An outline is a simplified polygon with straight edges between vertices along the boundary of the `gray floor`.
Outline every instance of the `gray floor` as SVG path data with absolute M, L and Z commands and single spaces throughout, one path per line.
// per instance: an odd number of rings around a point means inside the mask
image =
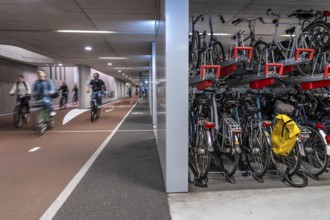
M 163 220 L 171 219 L 163 180 L 151 121 L 147 102 L 141 101 L 130 114 L 87 173 L 61 208 L 53 219 L 115 219 L 139 219 L 143 220 L 150 219 L 158 219 Z

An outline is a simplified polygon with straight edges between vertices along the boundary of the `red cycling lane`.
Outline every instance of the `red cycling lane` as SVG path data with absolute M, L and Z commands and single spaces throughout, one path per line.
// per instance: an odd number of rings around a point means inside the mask
M 0 219 L 39 219 L 76 174 L 120 122 L 137 101 L 137 98 L 119 100 L 114 103 L 106 105 L 102 108 L 101 117 L 95 122 L 91 123 L 90 118 L 90 111 L 87 111 L 74 118 L 64 125 L 62 125 L 63 117 L 73 109 L 68 109 L 57 111 L 55 128 L 47 131 L 44 135 L 38 137 L 33 130 L 33 112 L 30 124 L 25 124 L 19 129 L 14 128 L 11 115 L 3 116 L 0 117 L 0 137 L 1 141 L 0 150 Z

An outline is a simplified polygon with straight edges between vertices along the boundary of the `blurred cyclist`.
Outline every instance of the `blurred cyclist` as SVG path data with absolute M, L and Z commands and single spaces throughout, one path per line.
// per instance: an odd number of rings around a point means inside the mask
M 21 103 L 22 105 L 26 107 L 26 111 L 29 115 L 30 111 L 30 107 L 29 103 L 31 92 L 30 85 L 24 80 L 24 76 L 22 75 L 18 75 L 17 80 L 17 82 L 13 84 L 12 88 L 9 93 L 11 95 L 17 94 L 17 102 Z
M 52 99 L 57 97 L 58 95 L 56 88 L 51 80 L 47 80 L 46 78 L 46 74 L 43 70 L 39 70 L 37 71 L 38 75 L 38 80 L 36 81 L 34 85 L 33 94 L 37 99 L 37 100 L 41 101 L 50 114 L 50 116 L 55 116 L 56 114 L 52 105 Z
M 96 73 L 93 74 L 93 78 L 88 85 L 87 93 L 88 92 L 89 94 L 90 90 L 92 90 L 91 99 L 91 105 L 92 107 L 92 102 L 94 98 L 94 96 L 96 96 L 98 101 L 99 108 L 101 108 L 102 102 L 102 92 L 105 91 L 105 83 L 100 79 L 99 78 L 99 73 L 94 72 Z
M 62 81 L 62 84 L 58 90 L 59 91 L 61 91 L 61 94 L 62 96 L 60 100 L 60 109 L 62 109 L 66 108 L 67 103 L 68 99 L 69 88 L 68 87 L 65 81 Z

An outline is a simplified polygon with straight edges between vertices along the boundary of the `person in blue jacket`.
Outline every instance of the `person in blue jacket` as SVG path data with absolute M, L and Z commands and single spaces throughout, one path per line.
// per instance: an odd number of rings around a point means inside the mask
M 49 112 L 51 117 L 56 115 L 56 113 L 52 105 L 52 99 L 59 95 L 56 88 L 54 84 L 51 80 L 47 80 L 46 77 L 46 73 L 42 70 L 37 70 L 38 75 L 38 79 L 35 83 L 33 89 L 33 94 L 36 99 L 41 102 L 42 102 L 45 107 Z

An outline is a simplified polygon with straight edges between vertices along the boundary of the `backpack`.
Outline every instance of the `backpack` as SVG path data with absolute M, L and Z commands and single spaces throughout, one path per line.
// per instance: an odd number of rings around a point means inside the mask
M 271 140 L 273 147 L 273 152 L 276 154 L 284 156 L 288 156 L 296 143 L 298 135 L 300 134 L 300 130 L 298 126 L 291 118 L 284 114 L 280 114 L 276 116 L 276 124 L 272 132 L 271 136 Z
M 25 87 L 25 88 L 28 92 L 28 89 L 25 81 L 23 81 L 23 83 Z M 16 84 L 16 88 L 18 91 L 19 82 L 17 82 Z

